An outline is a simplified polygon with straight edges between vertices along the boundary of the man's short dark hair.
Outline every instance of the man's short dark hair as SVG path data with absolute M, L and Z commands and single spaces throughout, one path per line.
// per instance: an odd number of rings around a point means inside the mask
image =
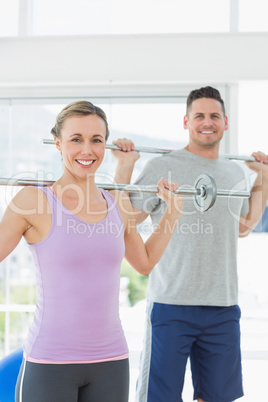
M 207 86 L 208 87 L 203 87 L 199 89 L 191 91 L 187 99 L 187 107 L 186 111 L 187 117 L 192 105 L 192 104 L 195 100 L 203 98 L 207 98 L 216 100 L 221 103 L 224 116 L 225 116 L 225 108 L 223 99 L 222 99 L 219 91 L 213 87 Z

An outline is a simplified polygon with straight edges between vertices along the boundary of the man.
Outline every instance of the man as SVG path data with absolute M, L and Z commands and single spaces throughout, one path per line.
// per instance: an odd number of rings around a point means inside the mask
M 240 343 L 240 310 L 238 305 L 237 256 L 237 239 L 239 235 L 247 235 L 261 218 L 268 195 L 268 166 L 264 164 L 268 158 L 264 153 L 253 153 L 257 160 L 247 165 L 258 174 L 253 186 L 249 201 L 232 197 L 222 198 L 218 197 L 213 208 L 204 213 L 198 212 L 190 200 L 186 200 L 180 222 L 159 264 L 155 267 L 150 275 L 147 296 L 147 324 L 137 389 L 137 402 L 181 402 L 187 357 L 190 357 L 195 399 L 201 402 L 230 402 L 243 396 Z M 216 181 L 218 188 L 232 190 L 246 190 L 246 182 L 242 168 L 237 164 L 219 157 L 219 146 L 224 133 L 228 128 L 228 119 L 225 113 L 224 103 L 218 91 L 211 87 L 206 87 L 191 92 L 187 100 L 187 112 L 184 118 L 184 128 L 189 131 L 189 141 L 187 147 L 153 159 L 147 165 L 135 184 L 154 184 L 159 176 L 164 176 L 182 185 L 192 185 L 199 174 L 210 173 Z M 157 223 L 162 215 L 165 207 L 156 197 L 145 193 L 141 194 L 131 194 L 131 201 L 137 215 L 137 223 L 141 222 L 150 214 L 153 223 Z M 115 152 L 118 163 L 115 180 L 119 182 L 129 182 L 134 164 L 137 157 L 137 152 Z M 115 143 L 126 151 L 133 150 L 133 143 L 123 140 L 119 140 Z

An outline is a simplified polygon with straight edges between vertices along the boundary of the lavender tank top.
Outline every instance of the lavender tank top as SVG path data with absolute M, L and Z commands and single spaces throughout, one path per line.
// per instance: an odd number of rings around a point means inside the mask
M 37 299 L 35 315 L 24 346 L 24 351 L 30 358 L 61 362 L 80 361 L 95 361 L 112 360 L 129 353 L 119 317 L 119 295 L 121 262 L 124 256 L 124 226 L 114 199 L 107 191 L 101 190 L 108 206 L 108 212 L 106 217 L 98 223 L 88 223 L 78 218 L 62 205 L 50 189 L 45 187 L 40 189 L 46 194 L 52 213 L 52 225 L 48 236 L 41 242 L 29 246 L 34 258 L 36 269 Z

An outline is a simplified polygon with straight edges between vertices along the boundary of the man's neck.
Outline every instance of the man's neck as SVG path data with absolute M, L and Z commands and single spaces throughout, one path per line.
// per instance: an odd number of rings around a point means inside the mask
M 188 144 L 184 149 L 198 156 L 210 159 L 217 159 L 219 156 L 219 146 L 214 147 L 212 148 L 208 148 L 208 149 L 196 146 L 194 146 L 190 144 Z

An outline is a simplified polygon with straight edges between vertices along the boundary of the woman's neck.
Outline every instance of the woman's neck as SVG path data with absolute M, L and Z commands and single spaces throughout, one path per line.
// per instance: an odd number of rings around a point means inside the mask
M 85 178 L 81 178 L 74 176 L 68 172 L 65 172 L 60 179 L 55 182 L 53 186 L 54 189 L 57 194 L 63 194 L 68 197 L 73 198 L 78 198 L 82 195 L 93 199 L 101 196 L 101 190 L 96 186 L 95 181 L 95 175 L 90 175 Z

